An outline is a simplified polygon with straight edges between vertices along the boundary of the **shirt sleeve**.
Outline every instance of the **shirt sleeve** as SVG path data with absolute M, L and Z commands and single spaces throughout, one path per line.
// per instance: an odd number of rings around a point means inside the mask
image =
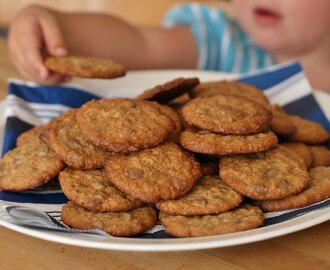
M 184 4 L 173 7 L 165 16 L 163 22 L 163 26 L 167 28 L 186 25 L 191 27 L 191 29 L 197 44 L 199 55 L 197 68 L 207 70 L 224 70 L 221 66 L 221 54 L 221 43 L 226 40 L 223 40 L 226 30 L 229 26 L 229 21 L 226 15 L 222 10 L 214 9 L 198 4 Z
M 198 49 L 198 61 L 197 68 L 205 70 L 214 70 L 226 72 L 240 73 L 244 73 L 256 70 L 269 65 L 274 64 L 269 54 L 254 44 L 252 40 L 248 37 L 237 22 L 231 18 L 227 16 L 225 12 L 219 9 L 207 7 L 199 4 L 184 4 L 173 7 L 165 16 L 163 23 L 163 27 L 173 27 L 186 25 L 190 27 L 195 38 Z

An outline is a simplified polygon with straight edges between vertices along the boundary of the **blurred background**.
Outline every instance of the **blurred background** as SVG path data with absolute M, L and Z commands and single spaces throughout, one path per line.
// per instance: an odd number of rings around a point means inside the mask
M 6 38 L 10 24 L 19 10 L 28 5 L 33 4 L 38 4 L 65 11 L 84 11 L 110 13 L 117 15 L 132 23 L 147 26 L 155 26 L 160 24 L 167 10 L 176 4 L 178 4 L 193 1 L 173 0 L 69 0 L 0 0 L 0 100 L 4 98 L 7 92 L 7 79 L 10 77 L 20 78 L 20 76 L 10 61 L 7 49 Z M 217 7 L 225 10 L 230 13 L 230 0 L 200 0 L 194 2 Z
M 109 12 L 122 17 L 131 22 L 143 25 L 159 25 L 166 11 L 172 6 L 179 3 L 187 2 L 191 2 L 193 1 L 168 0 L 69 0 L 0 0 L 0 25 L 8 25 L 19 10 L 25 6 L 31 4 L 38 4 L 68 11 L 78 11 Z M 200 0 L 198 1 L 194 1 L 208 5 L 217 6 L 225 9 L 229 9 L 228 0 Z

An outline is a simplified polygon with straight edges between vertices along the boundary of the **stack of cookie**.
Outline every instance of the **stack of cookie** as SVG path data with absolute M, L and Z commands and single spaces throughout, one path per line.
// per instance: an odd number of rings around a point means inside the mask
M 264 219 L 263 211 L 272 211 L 304 206 L 330 197 L 330 170 L 325 167 L 330 165 L 330 153 L 323 144 L 330 136 L 321 125 L 287 114 L 279 105 L 271 105 L 261 91 L 254 87 L 243 83 L 226 81 L 199 83 L 198 78 L 178 78 L 146 90 L 135 99 L 118 98 L 93 100 L 76 109 L 71 109 L 44 126 L 35 128 L 21 135 L 17 141 L 17 147 L 6 154 L 0 161 L 0 188 L 4 190 L 24 190 L 37 187 L 58 176 L 61 188 L 70 201 L 62 209 L 62 221 L 69 226 L 80 229 L 101 229 L 115 236 L 129 236 L 151 229 L 158 220 L 165 226 L 166 232 L 177 237 L 203 236 L 221 234 L 251 229 L 262 226 Z M 63 72 L 72 75 L 88 76 L 107 73 L 109 69 L 104 70 L 104 61 L 97 71 L 86 72 L 91 68 L 90 61 L 86 63 L 81 58 L 60 59 L 60 68 L 63 61 L 70 61 L 79 66 Z M 113 77 L 124 75 L 124 71 L 116 65 Z M 47 62 L 55 71 L 59 68 L 55 58 Z
M 298 117 L 287 115 L 280 106 L 267 104 L 261 92 L 251 86 L 238 82 L 225 82 L 202 83 L 191 92 L 192 99 L 179 107 L 186 129 L 181 134 L 179 140 L 183 147 L 192 152 L 204 155 L 204 159 L 217 156 L 219 160 L 219 177 L 217 183 L 224 182 L 234 191 L 250 200 L 253 204 L 259 206 L 265 211 L 275 211 L 305 206 L 325 199 L 330 196 L 330 170 L 324 166 L 330 166 L 329 152 L 325 146 L 314 144 L 321 144 L 329 140 L 329 135 L 321 125 Z M 216 223 L 216 217 L 215 212 L 208 213 L 207 206 L 216 202 L 209 188 L 203 193 L 208 195 L 208 199 L 203 197 L 198 183 L 191 193 L 177 200 L 157 203 L 156 206 L 161 210 L 160 219 L 166 228 L 167 233 L 177 236 L 193 236 L 218 234 L 227 229 L 227 232 L 235 231 L 235 225 L 223 221 Z M 199 207 L 204 206 L 203 211 L 191 213 L 185 209 L 184 204 L 190 205 L 190 209 L 194 208 L 194 198 Z M 258 224 L 258 213 L 256 209 L 254 214 L 246 214 Z M 232 211 L 227 210 L 221 215 L 233 215 L 241 206 Z M 315 151 L 315 158 L 312 149 L 324 150 L 322 156 Z M 238 219 L 237 223 L 243 226 L 245 218 Z M 253 227 L 251 219 L 248 224 Z M 273 117 L 269 116 L 271 109 Z M 232 202 L 235 196 L 231 195 Z M 313 168 L 308 172 L 313 163 Z

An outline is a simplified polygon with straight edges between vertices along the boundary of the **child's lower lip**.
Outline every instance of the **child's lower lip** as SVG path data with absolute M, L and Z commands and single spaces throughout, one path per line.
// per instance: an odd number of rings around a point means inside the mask
M 261 25 L 268 26 L 273 26 L 279 23 L 282 19 L 281 15 L 277 13 L 267 9 L 261 8 L 256 8 L 254 11 L 254 18 L 257 23 Z

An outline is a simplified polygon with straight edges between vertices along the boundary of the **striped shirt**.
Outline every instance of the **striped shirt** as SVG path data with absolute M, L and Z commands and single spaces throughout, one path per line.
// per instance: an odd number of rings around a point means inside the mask
M 191 27 L 194 36 L 197 43 L 199 55 L 198 56 L 198 69 L 223 71 L 224 72 L 244 73 L 256 70 L 274 64 L 270 54 L 254 44 L 236 21 L 231 19 L 221 10 L 197 4 L 184 4 L 176 6 L 169 11 L 166 15 L 163 22 L 163 26 L 168 28 L 178 26 L 187 25 Z

